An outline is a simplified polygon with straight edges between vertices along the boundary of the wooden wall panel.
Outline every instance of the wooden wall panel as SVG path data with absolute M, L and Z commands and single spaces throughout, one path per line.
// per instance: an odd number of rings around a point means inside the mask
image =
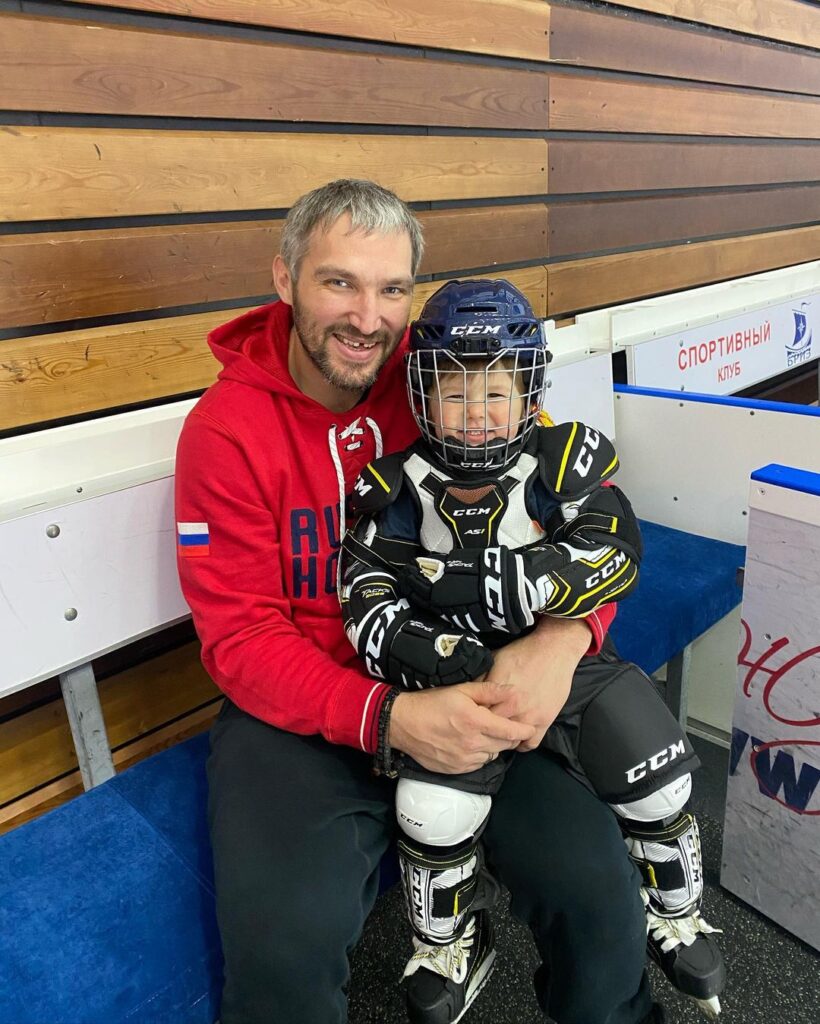
M 305 33 L 319 33 L 339 36 L 538 60 L 546 56 L 549 34 L 549 5 L 538 0 L 438 0 L 278 0 L 68 0 L 73 3 L 80 3 L 276 28 Z
M 0 220 L 11 221 L 126 216 L 148 214 L 280 208 L 289 206 L 304 192 L 340 175 L 369 178 L 397 191 L 406 201 L 419 201 L 544 194 L 546 190 L 546 142 L 536 138 L 509 138 L 501 146 L 486 138 L 420 136 L 179 132 L 171 130 L 18 127 L 0 126 Z
M 0 342 L 0 430 L 182 394 L 207 387 L 215 380 L 218 366 L 207 345 L 206 336 L 209 331 L 253 307 L 235 309 L 120 325 L 78 330 Z M 546 316 L 546 269 L 542 266 L 504 271 L 504 276 L 524 291 L 538 315 Z M 442 281 L 419 284 L 414 295 L 413 316 L 418 313 L 425 300 L 442 285 Z
M 279 246 L 282 220 L 270 221 L 206 224 L 9 235 L 0 239 L 0 323 L 5 327 L 24 326 L 263 295 L 271 292 L 271 262 Z M 547 212 L 544 203 L 420 212 L 426 243 L 420 274 L 439 274 L 451 270 L 547 259 Z
M 748 86 L 795 93 L 820 94 L 820 55 L 776 48 L 768 44 L 719 35 L 684 25 L 612 14 L 566 7 L 552 7 L 550 21 L 550 60 L 574 65 L 733 85 Z
M 608 0 L 612 5 L 669 16 L 764 38 L 820 49 L 820 10 L 801 0 L 753 0 L 739 3 L 735 0 Z
M 625 253 L 555 264 L 548 267 L 548 316 L 554 316 L 597 307 L 603 307 L 633 299 L 676 291 L 810 261 L 820 258 L 820 225 L 792 230 Z
M 550 207 L 549 253 L 551 258 L 598 251 L 623 249 L 722 234 L 739 234 L 759 230 L 817 222 L 820 217 L 820 185 L 815 185 L 732 193 L 730 202 L 725 193 L 720 193 L 563 203 Z
M 624 141 L 616 137 L 610 141 L 560 140 L 549 142 L 549 189 L 551 194 L 698 188 L 820 181 L 820 144 L 671 142 Z
M 433 125 L 514 129 L 544 129 L 546 125 L 547 76 L 524 70 L 384 55 L 377 60 L 367 54 L 134 29 L 14 15 L 0 15 L 0 93 L 4 109 L 166 116 L 407 125 Z M 29 44 L 37 38 L 36 53 Z
M 550 75 L 549 128 L 553 130 L 717 136 L 820 139 L 820 100 L 812 98 L 785 97 L 771 93 L 745 92 L 714 87 L 687 88 L 680 85 L 646 83 L 554 73 Z

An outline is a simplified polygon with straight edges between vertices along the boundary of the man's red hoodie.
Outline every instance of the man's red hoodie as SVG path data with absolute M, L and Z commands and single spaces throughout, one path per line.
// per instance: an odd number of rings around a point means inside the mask
M 224 693 L 244 711 L 277 727 L 300 734 L 321 733 L 327 740 L 375 752 L 379 711 L 389 687 L 368 677 L 343 629 L 336 589 L 336 573 L 340 542 L 340 510 L 363 466 L 380 455 L 403 449 L 419 436 L 406 398 L 403 344 L 384 366 L 375 385 L 352 411 L 333 413 L 297 389 L 288 369 L 288 342 L 292 321 L 290 305 L 278 301 L 241 316 L 209 334 L 209 345 L 224 369 L 188 416 L 179 439 L 176 468 L 176 502 L 178 566 L 183 593 L 192 610 L 206 670 Z M 606 607 L 587 620 L 593 634 L 592 651 L 596 651 L 613 613 Z

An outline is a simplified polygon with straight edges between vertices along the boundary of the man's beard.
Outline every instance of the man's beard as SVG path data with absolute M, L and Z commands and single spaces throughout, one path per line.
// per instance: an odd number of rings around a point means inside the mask
M 394 334 L 384 327 L 368 335 L 364 335 L 347 322 L 338 322 L 324 329 L 318 327 L 315 320 L 309 319 L 294 293 L 292 297 L 293 321 L 297 336 L 305 352 L 327 381 L 338 389 L 357 392 L 370 388 L 375 382 L 383 366 L 397 347 L 404 332 Z M 380 355 L 376 364 L 363 366 L 357 370 L 356 365 L 336 366 L 330 350 L 334 333 L 350 340 L 365 343 L 376 342 Z

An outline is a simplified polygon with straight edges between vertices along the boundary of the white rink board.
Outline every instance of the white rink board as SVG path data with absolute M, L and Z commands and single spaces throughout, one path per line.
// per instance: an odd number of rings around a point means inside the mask
M 0 522 L 48 508 L 54 508 L 150 480 L 173 474 L 177 439 L 186 415 L 197 400 L 187 400 L 154 408 L 125 413 L 0 440 Z
M 748 521 L 748 482 L 753 470 L 766 463 L 780 463 L 820 473 L 820 415 L 817 410 L 801 406 L 731 399 L 700 400 L 671 392 L 665 394 L 618 388 L 615 398 L 615 429 L 621 466 L 615 480 L 630 498 L 638 516 L 671 527 L 738 544 L 745 544 Z
M 550 365 L 545 403 L 546 410 L 555 424 L 574 420 L 578 420 L 598 430 L 610 439 L 614 438 L 615 427 L 613 402 L 611 357 L 607 352 L 589 355 L 577 353 L 571 356 L 557 356 Z
M 820 497 L 752 480 L 749 539 L 742 611 L 744 626 L 733 717 L 732 754 L 726 806 L 721 884 L 810 945 L 820 948 L 820 710 Z
M 626 347 L 628 381 L 636 386 L 725 395 L 744 389 L 818 357 L 820 353 L 820 290 L 788 301 L 762 307 L 698 327 L 681 329 Z
M 0 523 L 0 635 L 7 639 L 0 669 L 0 696 L 18 690 L 189 616 L 189 611 L 180 591 L 176 570 L 173 477 L 168 477 Z M 59 526 L 59 536 L 50 539 L 45 530 L 51 525 Z M 71 622 L 64 617 L 67 609 L 75 608 L 78 616 Z

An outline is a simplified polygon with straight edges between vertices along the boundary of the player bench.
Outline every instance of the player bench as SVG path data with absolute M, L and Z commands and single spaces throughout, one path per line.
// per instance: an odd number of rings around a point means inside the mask
M 212 1024 L 216 1017 L 221 983 L 221 952 L 216 924 L 211 857 L 207 834 L 205 763 L 209 741 L 203 734 L 148 759 L 63 806 L 0 838 L 0 1024 L 127 1024 L 148 1019 L 153 1024 Z M 623 603 L 613 632 L 623 654 L 650 672 L 686 649 L 692 640 L 738 602 L 741 594 L 735 580 L 743 548 L 644 523 L 646 551 L 639 593 Z M 395 865 L 385 865 L 389 882 L 395 881 Z

